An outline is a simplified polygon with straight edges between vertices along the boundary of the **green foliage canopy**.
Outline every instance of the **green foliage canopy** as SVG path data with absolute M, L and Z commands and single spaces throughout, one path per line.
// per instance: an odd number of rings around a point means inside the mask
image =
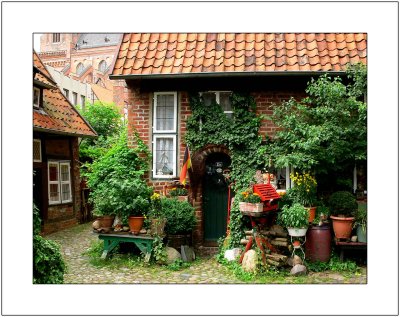
M 123 129 L 115 144 L 102 156 L 90 164 L 86 163 L 87 171 L 85 174 L 88 180 L 88 185 L 91 190 L 89 199 L 94 205 L 94 213 L 98 215 L 106 215 L 115 214 L 121 216 L 125 223 L 129 215 L 138 215 L 146 213 L 149 209 L 150 205 L 150 196 L 152 191 L 143 178 L 144 173 L 147 169 L 150 154 L 147 147 L 139 138 L 136 133 L 136 142 L 137 146 L 132 148 L 127 145 L 127 130 Z
M 275 166 L 279 167 L 292 166 L 303 171 L 313 170 L 319 173 L 338 170 L 349 164 L 353 166 L 356 161 L 365 160 L 367 153 L 367 108 L 365 100 L 367 84 L 366 83 L 367 73 L 365 65 L 358 64 L 350 67 L 347 73 L 350 82 L 346 85 L 340 77 L 331 78 L 327 75 L 323 75 L 316 80 L 311 80 L 306 90 L 308 96 L 299 102 L 293 99 L 275 106 L 272 118 L 278 128 L 275 141 L 271 143 L 270 150 Z
M 98 134 L 98 138 L 84 138 L 80 144 L 80 158 L 84 161 L 91 161 L 103 155 L 112 145 L 115 141 L 123 127 L 123 123 L 117 107 L 113 104 L 96 101 L 93 104 L 87 103 L 84 109 L 78 109 L 84 118 L 85 118 Z

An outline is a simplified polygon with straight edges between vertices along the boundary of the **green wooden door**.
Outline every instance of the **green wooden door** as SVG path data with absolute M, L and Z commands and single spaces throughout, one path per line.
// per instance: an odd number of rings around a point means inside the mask
M 204 241 L 216 241 L 221 237 L 226 236 L 227 222 L 228 192 L 228 186 L 222 174 L 222 170 L 227 167 L 229 158 L 227 155 L 226 157 L 216 156 L 207 161 L 206 166 L 206 172 L 203 181 L 203 202 L 204 224 Z

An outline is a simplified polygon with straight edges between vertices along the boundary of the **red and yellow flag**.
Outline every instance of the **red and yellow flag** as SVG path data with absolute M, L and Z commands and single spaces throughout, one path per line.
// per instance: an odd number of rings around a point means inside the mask
M 190 154 L 188 146 L 186 146 L 184 155 L 183 164 L 180 175 L 180 183 L 184 185 L 186 185 L 186 177 L 187 171 L 190 167 L 191 169 L 191 163 Z

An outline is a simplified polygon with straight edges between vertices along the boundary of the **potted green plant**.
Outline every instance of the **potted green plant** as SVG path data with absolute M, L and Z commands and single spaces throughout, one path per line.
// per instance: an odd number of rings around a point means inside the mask
M 148 212 L 150 205 L 150 198 L 151 188 L 147 186 L 144 180 L 137 178 L 129 179 L 131 178 L 122 179 L 115 177 L 115 178 L 111 175 L 107 183 L 98 187 L 96 190 L 96 195 L 91 198 L 94 204 L 95 209 L 97 213 L 102 212 L 112 213 L 120 217 L 122 223 L 128 223 L 130 227 L 130 231 L 135 234 L 139 233 L 143 225 L 144 217 Z
M 330 210 L 331 214 L 330 219 L 331 217 L 334 232 L 337 239 L 349 239 L 351 235 L 352 227 L 353 222 L 355 213 L 358 207 L 356 200 L 352 193 L 345 191 L 339 191 L 332 194 L 329 199 L 328 203 Z
M 186 188 L 182 187 L 174 187 L 176 188 L 172 188 L 169 192 L 169 196 L 177 199 L 183 201 L 188 201 L 188 191 Z
M 290 176 L 291 179 L 295 185 L 292 189 L 293 191 L 294 202 L 300 203 L 308 210 L 309 214 L 309 222 L 311 223 L 315 218 L 316 212 L 316 208 L 315 204 L 317 200 L 317 183 L 315 178 L 309 172 L 301 173 L 295 172 L 297 173 L 291 173 Z
M 261 199 L 259 195 L 251 190 L 247 189 L 249 190 L 244 191 L 239 194 L 239 208 L 242 213 L 245 212 L 262 212 L 263 210 L 263 204 L 261 203 Z
M 164 227 L 165 229 L 166 220 L 162 207 L 161 198 L 160 194 L 156 193 L 152 193 L 154 194 L 150 197 L 151 205 L 149 213 L 151 234 L 155 236 L 163 236 L 164 234 Z
M 297 237 L 305 236 L 308 228 L 309 222 L 308 223 L 309 215 L 307 209 L 299 203 L 295 203 L 291 206 L 287 205 L 283 206 L 282 211 L 278 215 L 278 224 L 279 224 L 287 228 L 289 235 Z
M 355 217 L 354 226 L 356 229 L 358 241 L 361 242 L 366 243 L 367 241 L 367 205 L 362 203 L 358 203 L 358 208 L 355 214 Z
M 168 241 L 168 245 L 173 247 L 177 247 L 179 248 L 181 244 L 185 244 L 188 237 L 195 226 L 197 222 L 195 214 L 195 209 L 189 202 L 185 201 L 180 201 L 176 199 L 170 198 L 163 198 L 161 202 L 163 213 L 166 219 L 165 232 L 167 235 Z

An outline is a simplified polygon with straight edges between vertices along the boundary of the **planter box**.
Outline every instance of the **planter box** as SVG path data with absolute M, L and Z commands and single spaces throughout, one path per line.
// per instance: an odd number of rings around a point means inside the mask
M 255 203 L 239 202 L 239 208 L 241 212 L 263 212 L 263 204 L 261 203 Z

